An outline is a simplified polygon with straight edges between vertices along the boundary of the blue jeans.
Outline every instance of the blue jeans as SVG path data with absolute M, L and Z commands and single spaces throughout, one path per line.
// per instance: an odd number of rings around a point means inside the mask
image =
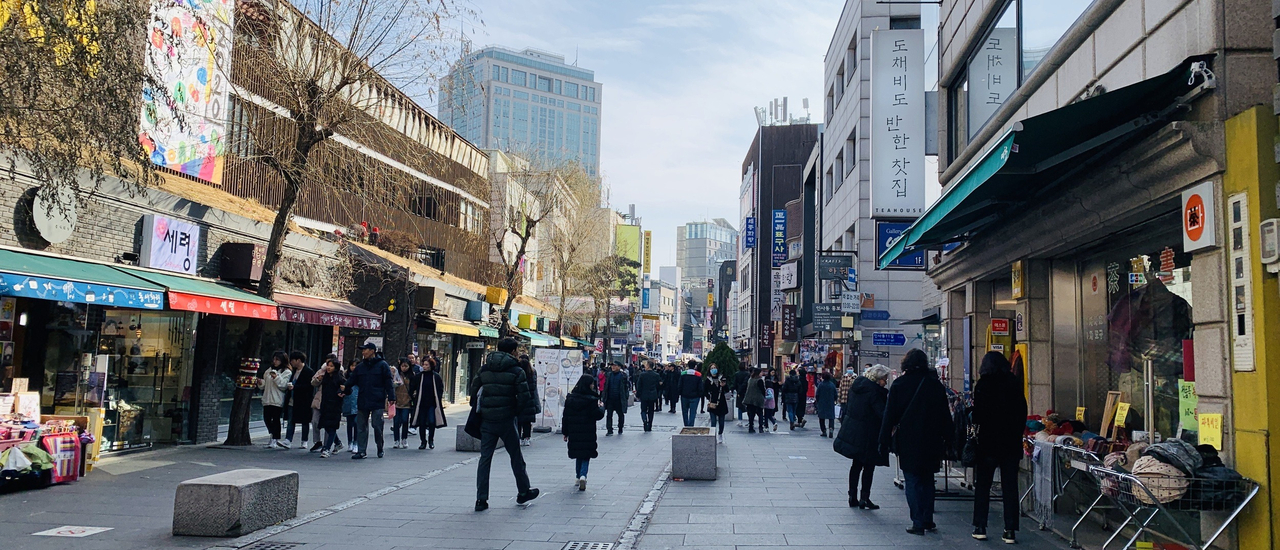
M 324 431 L 324 440 L 323 451 L 331 451 L 338 440 L 336 429 L 325 428 Z
M 788 403 L 790 404 L 785 404 L 785 417 L 788 421 L 793 423 L 797 421 L 796 414 L 796 407 L 797 405 L 793 403 Z
M 681 399 L 682 413 L 684 426 L 691 427 L 695 425 L 699 401 L 698 399 L 682 398 Z
M 408 407 L 396 409 L 396 413 L 393 419 L 393 439 L 403 441 L 407 440 L 408 434 L 409 422 L 411 410 Z
M 575 468 L 576 476 L 580 478 L 587 476 L 589 465 L 589 459 L 575 459 Z
M 905 490 L 905 495 L 910 511 L 910 516 L 912 520 L 913 528 L 935 528 L 934 516 L 935 485 L 933 473 L 903 471 Z

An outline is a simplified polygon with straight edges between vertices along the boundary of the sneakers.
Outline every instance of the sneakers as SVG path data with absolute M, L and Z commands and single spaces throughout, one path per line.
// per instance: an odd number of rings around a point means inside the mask
M 353 445 L 352 444 L 349 448 L 349 452 L 354 454 L 358 454 L 359 452 L 358 447 Z
M 985 527 L 975 527 L 971 536 L 976 540 L 983 541 L 988 540 L 988 538 Z
M 724 436 L 723 432 L 721 432 L 717 434 L 717 443 L 719 444 L 723 444 L 724 442 Z
M 274 439 L 270 439 L 266 445 L 263 448 L 270 449 L 277 447 L 278 441 Z
M 586 489 L 587 480 L 586 476 L 581 476 L 577 482 L 579 491 L 585 491 Z
M 330 451 L 326 450 L 322 450 L 320 454 L 320 458 L 329 458 L 331 455 Z
M 290 449 L 292 444 L 291 440 L 290 439 L 286 439 L 281 442 L 280 447 L 286 449 Z
M 487 510 L 489 506 L 486 500 L 477 500 L 474 508 L 476 512 L 479 512 Z
M 340 441 L 335 441 L 333 449 L 333 452 L 338 452 L 342 450 L 343 450 L 344 446 L 343 445 Z
M 520 446 L 531 446 L 531 439 L 529 438 L 525 438 L 520 440 Z
M 778 424 L 776 423 L 774 423 L 772 429 L 772 431 L 776 432 L 778 428 Z
M 1015 532 L 1011 530 L 1005 530 L 1002 535 L 1002 541 L 1007 544 L 1015 544 L 1016 542 Z
M 399 449 L 401 444 L 399 439 L 394 439 L 393 442 L 393 449 Z
M 517 504 L 523 504 L 527 502 L 531 501 L 537 498 L 540 494 L 540 490 L 536 488 L 530 488 L 527 492 L 517 495 Z
M 366 455 L 364 453 L 358 452 L 354 454 L 353 454 L 351 458 L 354 459 L 365 459 Z
M 313 453 L 319 451 L 323 448 L 323 443 L 318 441 L 308 450 Z

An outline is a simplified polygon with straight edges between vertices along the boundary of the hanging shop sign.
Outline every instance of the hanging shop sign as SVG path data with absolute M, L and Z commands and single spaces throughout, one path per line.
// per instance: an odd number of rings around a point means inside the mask
M 822 255 L 818 259 L 819 280 L 846 280 L 848 274 L 847 270 L 853 268 L 853 255 Z
M 969 63 L 968 76 L 968 112 L 969 136 L 973 137 L 999 108 L 1017 87 L 1017 49 L 1018 29 L 1009 27 L 994 28 L 987 39 Z
M 781 320 L 781 307 L 785 301 L 785 297 L 781 285 L 781 276 L 780 269 L 773 269 L 771 272 L 771 321 L 777 321 Z
M 1214 182 L 1205 182 L 1194 186 L 1182 193 L 1182 213 L 1181 217 L 1184 252 L 1190 252 L 1212 247 L 1217 245 L 1215 228 L 1216 220 L 1216 202 L 1214 196 Z
M 1022 260 L 1012 261 L 1011 270 L 1011 297 L 1014 299 L 1020 299 L 1024 297 L 1026 292 L 1025 285 L 1025 267 Z
M 997 318 L 993 318 L 991 321 L 991 333 L 995 336 L 1008 336 L 1010 332 L 1010 323 L 1009 319 Z
M 68 186 L 43 186 L 36 191 L 32 205 L 32 221 L 40 235 L 47 242 L 54 244 L 65 242 L 72 235 L 78 222 L 77 203 L 74 193 Z
M 890 313 L 886 310 L 876 310 L 869 309 L 861 311 L 861 319 L 864 321 L 887 321 L 890 317 Z
M 792 342 L 797 340 L 797 305 L 784 305 L 782 308 L 781 333 L 781 337 L 783 341 Z
M 892 222 L 876 221 L 876 228 L 877 235 L 876 248 L 877 257 L 882 256 L 905 231 L 910 227 L 912 223 L 902 222 Z M 925 266 L 925 250 L 921 250 L 901 256 L 887 265 L 884 269 L 909 270 L 923 270 Z
M 773 211 L 772 218 L 772 268 L 778 268 L 787 258 L 786 234 L 787 232 L 787 215 L 786 210 L 779 209 Z
M 137 289 L 6 273 L 0 273 L 0 296 L 32 298 L 46 300 L 142 309 L 164 309 L 164 292 Z
M 925 206 L 924 156 L 925 134 L 925 93 L 923 31 L 919 29 L 882 29 L 871 32 L 871 119 L 871 214 L 873 218 L 915 218 L 923 214 Z
M 906 345 L 906 338 L 904 334 L 900 333 L 883 333 L 877 332 L 872 334 L 872 343 L 876 346 L 893 346 L 897 347 Z
M 194 275 L 196 273 L 197 255 L 200 243 L 200 229 L 198 225 L 153 214 L 143 216 L 142 239 L 140 266 Z
M 799 286 L 798 275 L 798 263 L 793 262 L 782 265 L 779 269 L 781 289 L 785 290 L 794 289 Z
M 863 311 L 861 305 L 861 295 L 857 292 L 845 291 L 840 294 L 840 304 L 842 313 L 860 313 Z
M 750 216 L 745 219 L 743 237 L 743 245 L 744 249 L 753 249 L 756 247 L 757 235 L 757 224 L 755 216 Z
M 841 309 L 841 304 L 819 303 L 813 305 L 813 331 L 835 331 L 842 330 L 842 325 L 843 313 Z

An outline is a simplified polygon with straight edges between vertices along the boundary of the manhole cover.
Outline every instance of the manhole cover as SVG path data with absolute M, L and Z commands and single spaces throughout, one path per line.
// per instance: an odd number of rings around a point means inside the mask
M 244 548 L 243 550 L 293 550 L 303 546 L 307 543 L 289 542 L 280 542 L 262 541 Z
M 595 542 L 568 542 L 561 550 L 611 550 L 615 547 L 615 543 Z

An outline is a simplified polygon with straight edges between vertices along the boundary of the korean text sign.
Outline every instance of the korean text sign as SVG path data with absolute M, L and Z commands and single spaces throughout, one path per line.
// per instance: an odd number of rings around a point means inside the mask
M 772 219 L 772 267 L 777 268 L 787 260 L 788 253 L 786 244 L 787 224 L 787 214 L 785 210 L 773 210 Z
M 143 225 L 143 242 L 141 248 L 140 264 L 145 267 L 195 275 L 197 267 L 197 256 L 200 245 L 200 227 L 195 224 L 151 214 L 144 216 Z
M 871 210 L 873 218 L 914 218 L 923 214 L 925 206 L 924 153 L 925 132 L 923 31 L 918 29 L 902 30 L 875 30 L 872 34 L 871 149 Z

